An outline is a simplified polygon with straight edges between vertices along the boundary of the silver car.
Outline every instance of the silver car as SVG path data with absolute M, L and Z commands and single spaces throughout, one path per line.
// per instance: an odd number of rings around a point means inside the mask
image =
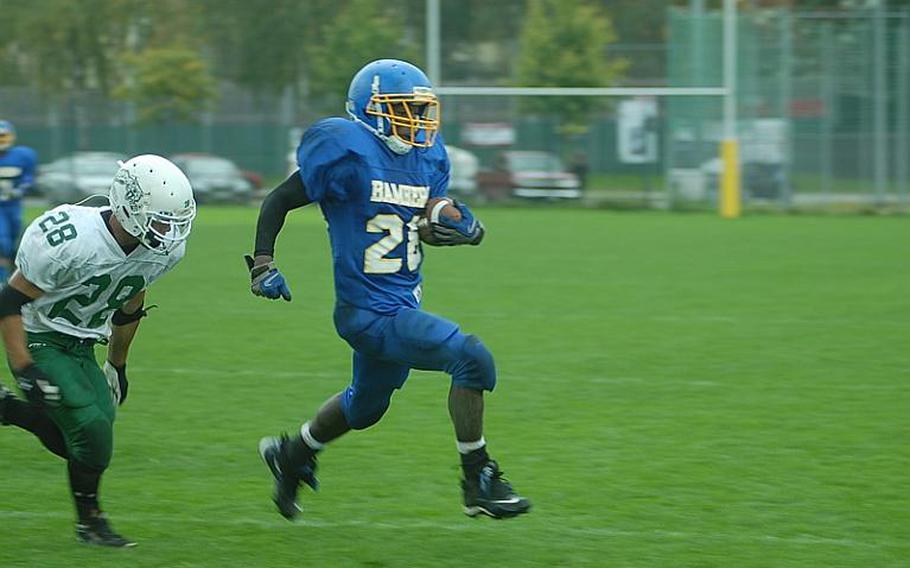
M 252 198 L 254 187 L 239 168 L 231 161 L 225 158 L 208 154 L 194 153 L 174 154 L 170 158 L 188 177 L 192 185 L 197 203 L 225 202 L 246 203 Z
M 118 161 L 128 160 L 127 156 L 118 153 L 106 152 L 84 151 L 65 156 L 46 164 L 39 166 L 36 178 L 37 191 L 44 195 L 51 207 L 64 203 L 76 203 L 92 195 L 102 194 L 107 196 L 112 179 L 119 168 Z

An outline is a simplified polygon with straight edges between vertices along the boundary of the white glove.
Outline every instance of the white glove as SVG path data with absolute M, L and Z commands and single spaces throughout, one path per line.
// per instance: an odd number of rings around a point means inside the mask
M 126 367 L 125 363 L 122 367 L 116 367 L 106 360 L 102 368 L 111 391 L 111 395 L 114 406 L 122 405 L 127 396 L 128 390 L 128 382 L 126 376 Z

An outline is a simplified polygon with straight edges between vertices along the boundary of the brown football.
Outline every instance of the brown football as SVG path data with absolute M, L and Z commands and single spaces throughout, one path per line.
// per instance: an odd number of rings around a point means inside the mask
M 457 221 L 461 219 L 461 212 L 452 204 L 452 200 L 448 198 L 432 198 L 427 201 L 424 214 L 418 223 L 418 231 L 421 241 L 432 244 L 434 241 L 430 226 L 430 222 L 437 222 L 440 214 L 444 215 Z
M 455 221 L 459 221 L 462 216 L 458 208 L 453 205 L 451 198 L 431 198 L 426 202 L 425 217 L 430 223 L 437 223 L 440 215 L 447 217 Z

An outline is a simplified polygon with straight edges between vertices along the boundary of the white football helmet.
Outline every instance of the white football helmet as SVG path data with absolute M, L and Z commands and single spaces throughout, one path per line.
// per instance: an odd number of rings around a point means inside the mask
M 125 162 L 119 162 L 120 167 L 111 184 L 109 199 L 115 217 L 128 233 L 139 239 L 140 243 L 156 253 L 167 254 L 188 238 L 196 211 L 196 207 L 190 182 L 183 172 L 174 164 L 161 156 L 146 154 L 134 157 Z

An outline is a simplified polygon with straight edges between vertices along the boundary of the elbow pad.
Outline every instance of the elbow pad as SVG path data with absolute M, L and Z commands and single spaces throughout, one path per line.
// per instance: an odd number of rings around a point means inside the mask
M 124 313 L 120 307 L 113 314 L 111 320 L 111 324 L 115 326 L 120 326 L 127 325 L 140 320 L 142 318 L 148 316 L 148 311 L 157 306 L 151 305 L 148 309 L 144 309 L 144 303 L 134 312 L 130 314 Z
M 21 315 L 22 306 L 27 303 L 33 301 L 33 298 L 6 284 L 0 291 L 0 320 L 10 316 Z

